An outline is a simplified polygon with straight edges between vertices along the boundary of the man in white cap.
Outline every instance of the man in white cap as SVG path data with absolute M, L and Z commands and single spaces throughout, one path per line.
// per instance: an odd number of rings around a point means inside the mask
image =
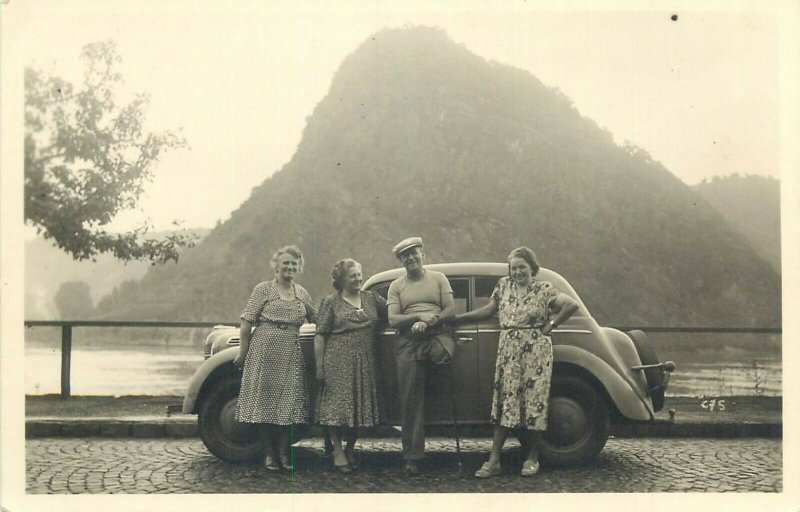
M 449 362 L 455 348 L 452 338 L 444 329 L 444 323 L 455 315 L 455 307 L 452 289 L 445 275 L 440 272 L 424 269 L 425 255 L 421 238 L 413 237 L 402 241 L 393 247 L 393 252 L 406 270 L 406 274 L 392 282 L 388 291 L 387 302 L 389 323 L 398 333 L 395 351 L 402 423 L 402 446 L 406 474 L 417 475 L 421 472 L 418 464 L 424 457 L 424 409 L 425 367 L 427 360 L 440 365 Z

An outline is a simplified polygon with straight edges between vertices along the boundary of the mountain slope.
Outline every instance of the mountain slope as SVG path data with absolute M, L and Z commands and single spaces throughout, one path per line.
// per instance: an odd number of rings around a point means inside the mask
M 780 193 L 780 181 L 775 178 L 752 175 L 742 176 L 735 174 L 727 177 L 715 177 L 711 180 L 698 184 L 692 187 L 727 220 L 744 234 L 750 242 L 752 248 L 773 266 L 777 273 L 781 272 Z
M 143 318 L 235 320 L 254 284 L 271 276 L 267 261 L 272 250 L 295 242 L 306 252 L 306 269 L 300 280 L 316 300 L 330 292 L 329 271 L 335 259 L 350 256 L 362 261 L 366 275 L 398 264 L 389 250 L 398 239 L 415 234 L 424 237 L 429 262 L 472 260 L 503 261 L 510 250 L 523 243 L 533 248 L 543 264 L 569 278 L 600 322 L 681 325 L 775 325 L 780 323 L 780 278 L 723 217 L 640 148 L 615 146 L 612 135 L 580 115 L 565 96 L 526 72 L 480 58 L 452 42 L 438 29 L 414 28 L 379 32 L 344 60 L 327 94 L 310 117 L 295 156 L 279 171 L 253 190 L 252 196 L 196 248 L 186 252 L 177 268 L 153 268 L 133 290 L 106 299 L 101 305 L 104 316 L 126 317 L 133 307 Z

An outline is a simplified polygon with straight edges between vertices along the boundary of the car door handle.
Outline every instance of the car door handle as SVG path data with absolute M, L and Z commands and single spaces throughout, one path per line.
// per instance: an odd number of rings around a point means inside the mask
M 463 344 L 468 343 L 474 341 L 474 337 L 470 336 L 461 336 L 456 339 L 459 344 Z

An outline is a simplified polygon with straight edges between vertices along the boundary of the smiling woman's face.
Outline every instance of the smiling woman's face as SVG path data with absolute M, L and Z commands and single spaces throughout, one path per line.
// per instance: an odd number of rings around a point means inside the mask
M 517 257 L 514 257 L 509 260 L 510 276 L 518 286 L 526 286 L 529 284 L 532 277 L 532 269 L 525 259 Z
M 344 289 L 351 293 L 358 292 L 361 288 L 363 279 L 361 265 L 353 265 L 347 270 L 342 283 Z
M 292 280 L 299 271 L 299 259 L 298 259 L 287 253 L 283 253 L 278 256 L 277 260 L 276 273 L 278 277 L 287 280 Z

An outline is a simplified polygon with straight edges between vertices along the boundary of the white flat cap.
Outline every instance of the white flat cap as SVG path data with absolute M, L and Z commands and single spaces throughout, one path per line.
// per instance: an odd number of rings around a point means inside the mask
M 397 257 L 404 251 L 413 247 L 417 246 L 422 247 L 423 245 L 421 237 L 411 237 L 403 240 L 394 246 L 392 250 Z

